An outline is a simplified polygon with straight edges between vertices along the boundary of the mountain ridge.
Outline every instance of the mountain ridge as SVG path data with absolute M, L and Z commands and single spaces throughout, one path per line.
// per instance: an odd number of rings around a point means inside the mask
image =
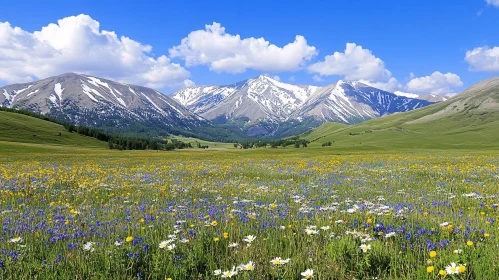
M 129 128 L 135 124 L 140 124 L 145 126 L 156 125 L 172 130 L 178 128 L 189 130 L 193 127 L 202 125 L 206 120 L 187 110 L 170 97 L 155 90 L 140 86 L 121 83 L 84 74 L 70 73 L 59 75 L 29 83 L 9 85 L 0 88 L 0 104 L 5 107 L 28 110 L 78 125 L 100 127 Z
M 499 149 L 499 131 L 495 128 L 499 127 L 499 77 L 483 80 L 445 101 L 411 111 L 386 116 L 355 125 L 338 129 L 328 127 L 328 123 L 323 124 L 311 132 L 301 137 L 312 142 L 311 146 L 319 146 L 324 142 L 330 141 L 334 143 L 331 149 L 342 149 L 347 148 L 357 150 L 369 150 L 399 148 L 430 148 L 435 149 L 439 147 L 476 149 L 480 147 L 487 148 Z
M 334 121 L 349 124 L 353 124 L 388 114 L 405 111 L 429 105 L 434 102 L 401 96 L 375 88 L 360 82 L 339 81 L 333 84 L 322 87 L 306 85 L 294 85 L 281 82 L 261 74 L 258 77 L 223 86 L 201 86 L 185 88 L 172 94 L 172 98 L 192 111 L 209 120 L 225 122 L 236 122 L 242 120 L 245 126 L 253 127 L 262 124 L 259 129 L 262 134 L 273 134 L 278 128 L 278 123 L 296 120 L 300 122 L 307 118 L 312 118 L 316 122 Z M 378 100 L 373 99 L 375 94 Z
M 67 73 L 29 83 L 9 85 L 0 88 L 0 106 L 28 110 L 78 125 L 101 128 L 118 134 L 124 131 L 146 132 L 158 135 L 179 134 L 221 141 L 240 140 L 247 137 L 269 137 L 277 138 L 305 132 L 327 121 L 334 121 L 347 124 L 354 124 L 385 115 L 411 110 L 429 105 L 431 102 L 396 95 L 359 82 L 340 81 L 324 87 L 288 84 L 263 75 L 224 86 L 201 86 L 185 88 L 171 95 L 165 95 L 154 89 L 114 81 L 85 74 Z

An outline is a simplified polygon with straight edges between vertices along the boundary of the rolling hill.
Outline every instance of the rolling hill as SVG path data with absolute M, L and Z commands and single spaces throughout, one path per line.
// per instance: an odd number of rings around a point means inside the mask
M 107 148 L 107 142 L 100 141 L 94 138 L 83 136 L 76 133 L 69 133 L 62 125 L 17 113 L 0 111 L 0 141 L 11 142 L 53 145 L 59 145 L 83 147 Z
M 499 77 L 480 82 L 446 101 L 408 112 L 399 113 L 372 120 L 353 126 L 339 128 L 335 125 L 325 124 L 308 134 L 301 137 L 313 142 L 310 146 L 319 146 L 323 143 L 329 141 L 335 142 L 331 148 L 338 149 L 368 150 L 419 149 L 499 149 Z

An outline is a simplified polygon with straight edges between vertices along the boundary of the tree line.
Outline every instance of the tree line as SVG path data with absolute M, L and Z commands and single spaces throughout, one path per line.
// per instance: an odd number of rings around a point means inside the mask
M 294 137 L 290 138 L 276 140 L 262 141 L 263 140 L 247 141 L 233 144 L 235 148 L 245 149 L 258 148 L 264 148 L 269 147 L 273 148 L 293 146 L 296 148 L 306 148 L 310 142 L 306 140 L 302 139 L 298 137 Z
M 22 114 L 39 119 L 52 122 L 63 126 L 69 133 L 77 133 L 81 135 L 91 137 L 101 141 L 109 142 L 108 143 L 110 149 L 125 150 L 168 150 L 192 148 L 192 145 L 175 139 L 169 142 L 165 140 L 149 138 L 132 137 L 128 137 L 107 133 L 95 128 L 74 125 L 70 123 L 57 121 L 56 119 L 29 111 L 10 108 L 0 107 L 0 111 Z

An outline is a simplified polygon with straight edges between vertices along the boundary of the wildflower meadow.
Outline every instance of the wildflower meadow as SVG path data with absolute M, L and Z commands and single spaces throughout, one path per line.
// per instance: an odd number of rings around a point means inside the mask
M 498 215 L 499 157 L 483 154 L 460 155 L 440 153 L 396 154 L 359 154 L 341 155 L 327 154 L 324 150 L 300 151 L 293 149 L 264 149 L 257 151 L 219 151 L 131 152 L 79 150 L 69 153 L 2 155 L 0 161 L 0 279 L 356 279 L 498 279 Z

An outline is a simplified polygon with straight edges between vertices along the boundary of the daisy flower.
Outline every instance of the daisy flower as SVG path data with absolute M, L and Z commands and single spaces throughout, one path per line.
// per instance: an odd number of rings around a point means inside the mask
M 305 280 L 313 278 L 313 270 L 311 269 L 307 269 L 307 270 L 301 273 L 301 274 L 304 278 L 301 279 L 304 280 Z
M 254 264 L 251 260 L 249 263 L 245 264 L 241 264 L 240 266 L 240 270 L 243 270 L 250 271 L 254 270 Z
M 284 260 L 279 257 L 275 257 L 277 258 L 272 259 L 270 262 L 275 265 L 279 265 L 286 264 L 291 260 L 289 258 Z
M 97 243 L 93 242 L 88 242 L 83 245 L 83 249 L 84 251 L 88 251 L 93 252 L 95 250 L 94 245 Z
M 13 238 L 8 241 L 10 243 L 18 243 L 22 241 L 22 238 L 20 237 L 16 237 L 18 238 Z
M 454 263 L 452 263 L 448 266 L 445 267 L 445 271 L 450 275 L 454 274 L 458 274 L 459 272 L 459 266 L 456 266 L 456 263 L 452 262 Z
M 369 250 L 371 250 L 371 245 L 369 244 L 362 244 L 360 247 L 363 252 L 365 253 Z
M 256 238 L 257 237 L 253 235 L 250 235 L 246 236 L 243 240 L 243 241 L 248 243 L 251 244 Z
M 225 271 L 223 272 L 221 277 L 224 278 L 231 278 L 233 276 L 237 275 L 237 271 L 235 267 L 232 267 L 232 270 Z

